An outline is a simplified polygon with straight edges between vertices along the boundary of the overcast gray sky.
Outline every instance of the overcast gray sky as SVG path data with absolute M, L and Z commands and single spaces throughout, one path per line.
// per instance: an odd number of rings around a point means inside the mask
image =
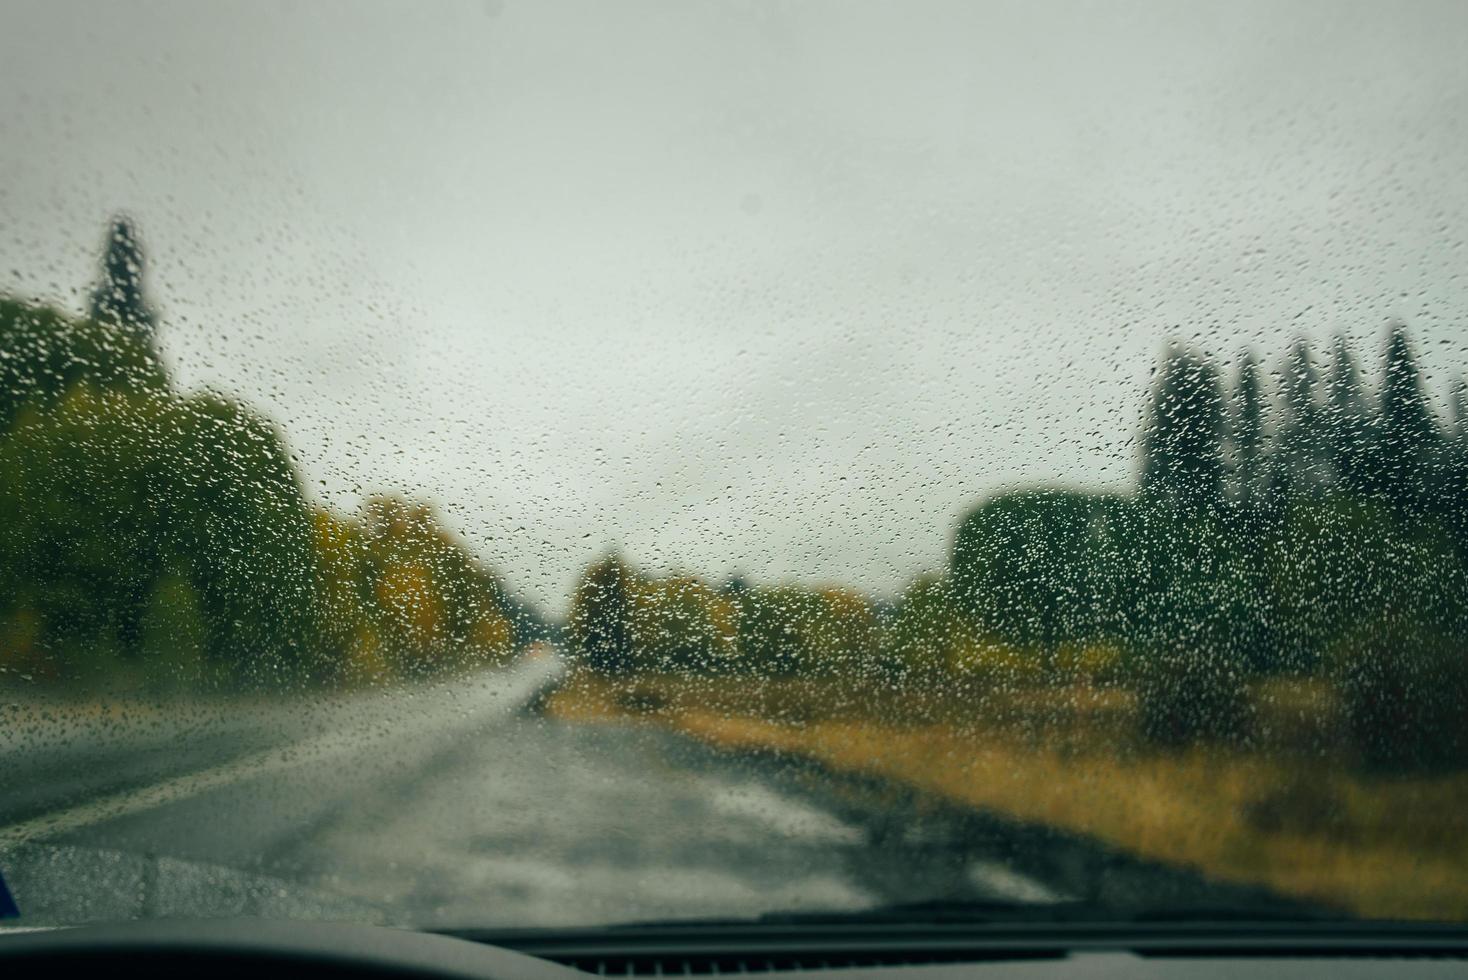
M 125 208 L 144 232 L 167 350 L 183 383 L 237 393 L 281 421 L 313 495 L 345 510 L 364 492 L 399 489 L 435 502 L 512 587 L 557 613 L 579 567 L 614 543 L 646 568 L 850 584 L 885 593 L 943 562 L 955 518 L 987 493 L 1047 481 L 1120 488 L 1133 476 L 1130 442 L 1153 358 L 1170 335 L 1227 355 L 1248 344 L 1275 354 L 1297 333 L 1349 332 L 1375 351 L 1390 318 L 1409 322 L 1436 385 L 1468 367 L 1468 3 L 942 3 L 462 2 L 418 3 L 0 2 L 0 288 L 80 307 L 108 213 Z

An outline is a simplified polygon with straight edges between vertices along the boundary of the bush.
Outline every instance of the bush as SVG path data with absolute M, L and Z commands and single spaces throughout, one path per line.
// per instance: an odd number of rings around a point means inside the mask
M 1264 834 L 1294 834 L 1348 841 L 1357 833 L 1350 820 L 1347 800 L 1334 778 L 1320 770 L 1303 767 L 1287 770 L 1283 781 L 1267 786 L 1242 807 L 1242 814 L 1248 825 Z
M 1296 769 L 1292 766 L 1281 781 L 1264 788 L 1254 799 L 1242 805 L 1243 817 L 1250 826 L 1263 833 L 1297 833 L 1318 838 L 1349 839 L 1353 834 L 1346 798 L 1336 781 L 1317 769 Z
M 1468 761 L 1468 650 L 1461 641 L 1453 641 L 1420 624 L 1406 623 L 1360 631 L 1343 645 L 1336 657 L 1337 681 L 1352 746 L 1360 762 L 1368 768 L 1402 771 L 1437 771 L 1460 768 Z
M 1141 732 L 1147 740 L 1161 746 L 1176 748 L 1201 740 L 1243 742 L 1252 730 L 1253 714 L 1243 673 L 1233 659 L 1205 650 L 1153 651 L 1137 665 L 1136 684 Z

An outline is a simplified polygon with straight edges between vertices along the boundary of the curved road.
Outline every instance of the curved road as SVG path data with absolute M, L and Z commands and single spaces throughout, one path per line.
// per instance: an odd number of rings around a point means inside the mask
M 937 897 L 1044 902 L 1107 891 L 1208 900 L 1213 885 L 1028 828 L 895 796 L 889 790 L 783 763 L 723 755 L 673 734 L 642 726 L 564 724 L 524 710 L 566 670 L 558 658 L 542 653 L 493 675 L 404 691 L 311 702 L 218 706 L 118 718 L 12 711 L 0 740 L 0 866 L 27 925 L 158 915 L 250 914 L 361 919 L 435 927 L 547 926 L 704 916 L 739 916 L 777 910 L 838 910 Z

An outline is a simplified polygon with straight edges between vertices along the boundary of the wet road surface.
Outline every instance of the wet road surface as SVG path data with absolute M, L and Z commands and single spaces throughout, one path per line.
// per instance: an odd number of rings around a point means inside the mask
M 1 744 L 7 760 L 0 781 L 0 866 L 28 924 L 165 915 L 267 915 L 358 919 L 433 927 L 557 926 L 709 916 L 746 916 L 778 910 L 849 910 L 936 897 L 1036 902 L 1137 892 L 1205 901 L 1215 889 L 1191 876 L 1146 866 L 1088 844 L 910 797 L 886 787 L 780 760 L 729 756 L 657 728 L 629 724 L 573 725 L 546 719 L 523 710 L 564 668 L 547 656 L 470 683 L 311 705 L 273 705 L 145 719 L 129 726 L 60 725 L 45 742 L 12 727 Z

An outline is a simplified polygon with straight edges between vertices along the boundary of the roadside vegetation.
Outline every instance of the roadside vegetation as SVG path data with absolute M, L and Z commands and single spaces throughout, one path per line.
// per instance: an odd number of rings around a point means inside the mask
M 1273 373 L 1275 390 L 1266 390 L 1257 359 L 1246 351 L 1227 385 L 1213 362 L 1183 347 L 1166 351 L 1140 418 L 1139 483 L 1130 494 L 1044 489 L 1013 491 L 982 502 L 959 521 L 946 570 L 914 581 L 894 602 L 880 604 L 849 589 L 753 585 L 737 578 L 716 587 L 693 576 L 649 577 L 615 554 L 588 567 L 574 596 L 568 632 L 582 667 L 608 677 L 657 673 L 726 677 L 867 679 L 881 689 L 907 689 L 936 698 L 957 685 L 977 718 L 986 716 L 990 694 L 1073 689 L 1078 684 L 1125 691 L 1148 744 L 1170 749 L 1210 742 L 1246 750 L 1268 739 L 1252 690 L 1270 679 L 1295 680 L 1326 688 L 1343 719 L 1336 748 L 1362 769 L 1450 771 L 1468 763 L 1468 439 L 1461 383 L 1450 418 L 1436 415 L 1404 327 L 1389 332 L 1378 383 L 1368 384 L 1344 340 L 1324 362 L 1302 341 Z
M 1302 340 L 1267 374 L 1249 351 L 1236 358 L 1231 375 L 1201 353 L 1176 345 L 1164 353 L 1139 421 L 1137 485 L 1128 493 L 1093 493 L 1037 487 L 985 499 L 959 521 L 946 570 L 919 579 L 886 605 L 845 590 L 649 577 L 615 554 L 585 571 L 569 624 L 582 672 L 551 704 L 561 718 L 641 720 L 671 726 L 727 748 L 805 755 L 835 769 L 868 772 L 979 807 L 1087 834 L 1144 855 L 1380 917 L 1468 918 L 1468 414 L 1460 381 L 1446 417 L 1434 411 L 1405 327 L 1390 330 L 1375 379 L 1367 380 L 1344 339 L 1323 356 Z
M 550 699 L 551 716 L 578 723 L 658 726 L 691 735 L 723 750 L 811 760 L 830 770 L 876 776 L 950 801 L 1089 836 L 1145 858 L 1196 869 L 1214 879 L 1263 886 L 1354 914 L 1385 918 L 1468 919 L 1468 772 L 1391 773 L 1359 768 L 1337 748 L 1345 725 L 1341 705 L 1328 684 L 1307 680 L 1271 680 L 1252 685 L 1248 696 L 1263 735 L 1249 748 L 1209 742 L 1162 750 L 1145 735 L 1133 691 L 1117 686 L 1078 685 L 1036 689 L 956 687 L 943 695 L 838 679 L 708 678 L 690 674 L 610 677 L 583 671 Z
M 732 749 L 802 754 L 834 768 L 867 771 L 977 806 L 1096 836 L 1137 852 L 1381 916 L 1468 916 L 1468 392 L 1460 381 L 1442 412 L 1431 397 L 1406 327 L 1393 327 L 1372 370 L 1344 338 L 1321 352 L 1302 340 L 1268 369 L 1248 350 L 1226 364 L 1180 343 L 1165 350 L 1136 420 L 1136 484 L 1106 493 L 1038 486 L 981 500 L 958 520 L 946 565 L 882 600 L 850 588 L 648 574 L 614 551 L 585 568 L 572 597 L 563 646 L 577 671 L 549 706 L 561 718 L 664 724 Z M 159 356 L 157 319 L 143 290 L 143 253 L 129 223 L 114 223 L 86 316 L 0 296 L 0 684 L 78 695 L 271 692 L 385 684 L 497 665 L 548 630 L 425 504 L 385 494 L 344 515 L 310 500 L 278 427 L 243 403 L 210 392 L 178 390 Z
M 339 514 L 308 501 L 279 429 L 245 404 L 207 392 L 178 392 L 158 355 L 156 321 L 142 290 L 143 256 L 130 225 L 119 220 L 108 239 L 101 278 L 86 318 L 0 296 L 0 683 L 78 694 L 302 689 L 317 685 L 372 684 L 501 662 L 535 626 L 494 577 L 439 520 L 432 508 L 390 495 L 369 500 L 357 514 Z

